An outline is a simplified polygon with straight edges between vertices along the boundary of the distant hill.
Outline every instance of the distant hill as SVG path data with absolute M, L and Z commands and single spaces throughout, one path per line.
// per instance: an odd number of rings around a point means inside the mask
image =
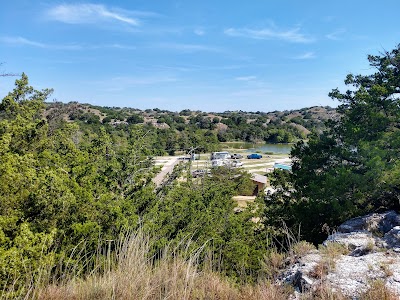
M 108 107 L 96 106 L 74 102 L 66 103 L 54 102 L 46 105 L 45 115 L 50 125 L 56 126 L 58 121 L 77 122 L 82 126 L 104 126 L 118 128 L 122 126 L 128 126 L 134 124 L 141 124 L 157 135 L 159 140 L 163 138 L 165 146 L 161 147 L 162 151 L 169 149 L 173 152 L 180 149 L 184 149 L 190 145 L 200 145 L 204 149 L 217 148 L 219 142 L 233 141 L 279 143 L 291 143 L 307 138 L 310 132 L 320 133 L 325 129 L 325 120 L 341 118 L 335 108 L 318 106 L 294 110 L 266 112 L 225 111 L 221 113 L 196 111 L 186 109 L 179 112 L 175 112 L 156 108 L 143 110 L 132 108 Z
M 48 118 L 61 118 L 68 122 L 72 122 L 78 120 L 89 123 L 108 123 L 115 125 L 127 123 L 144 124 L 150 124 L 159 128 L 165 128 L 176 127 L 177 124 L 186 124 L 195 123 L 200 127 L 207 127 L 207 123 L 219 124 L 214 129 L 218 131 L 223 131 L 235 126 L 229 121 L 235 119 L 234 124 L 238 125 L 242 122 L 249 124 L 255 124 L 265 126 L 272 125 L 277 126 L 286 124 L 295 128 L 306 135 L 314 130 L 321 131 L 324 127 L 324 122 L 329 119 L 338 119 L 340 116 L 335 109 L 328 106 L 317 106 L 293 110 L 265 112 L 226 111 L 222 113 L 210 112 L 194 111 L 186 109 L 179 112 L 175 112 L 156 108 L 143 110 L 132 108 L 109 107 L 97 106 L 75 102 L 63 103 L 59 102 L 47 103 L 45 115 Z

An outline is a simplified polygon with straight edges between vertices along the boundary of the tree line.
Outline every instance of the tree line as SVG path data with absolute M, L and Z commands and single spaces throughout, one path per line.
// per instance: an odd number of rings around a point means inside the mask
M 220 142 L 240 141 L 244 142 L 291 143 L 304 139 L 312 132 L 322 132 L 325 119 L 337 115 L 336 110 L 329 107 L 316 107 L 305 109 L 280 112 L 276 111 L 268 113 L 258 112 L 245 112 L 241 111 L 217 113 L 207 113 L 199 111 L 183 110 L 179 112 L 173 112 L 156 108 L 143 110 L 130 108 L 104 107 L 72 102 L 67 104 L 56 102 L 47 104 L 45 115 L 55 118 L 62 118 L 82 124 L 89 124 L 90 126 L 105 127 L 107 131 L 123 130 L 127 125 L 138 124 L 148 127 L 156 138 L 153 144 L 153 148 L 157 149 L 159 155 L 172 154 L 195 146 L 202 152 L 207 152 L 220 150 Z

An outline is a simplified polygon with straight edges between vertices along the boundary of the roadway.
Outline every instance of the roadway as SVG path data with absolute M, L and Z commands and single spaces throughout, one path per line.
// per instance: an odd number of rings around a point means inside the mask
M 153 179 L 153 181 L 158 188 L 162 183 L 168 174 L 171 174 L 174 168 L 179 162 L 179 157 L 162 157 L 162 158 L 158 160 L 156 158 L 155 163 L 157 165 L 163 165 L 161 170 Z

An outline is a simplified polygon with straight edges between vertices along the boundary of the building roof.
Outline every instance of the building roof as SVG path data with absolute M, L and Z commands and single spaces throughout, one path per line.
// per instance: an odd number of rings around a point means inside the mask
M 262 175 L 257 174 L 253 173 L 255 174 L 252 174 L 252 179 L 253 181 L 265 184 L 267 184 L 267 177 Z

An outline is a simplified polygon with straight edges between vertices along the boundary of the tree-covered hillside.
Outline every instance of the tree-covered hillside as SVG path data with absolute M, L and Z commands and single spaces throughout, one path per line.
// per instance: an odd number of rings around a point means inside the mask
M 182 110 L 181 112 L 172 112 L 167 110 L 153 109 L 141 110 L 129 108 L 107 107 L 94 106 L 75 102 L 66 104 L 56 102 L 47 104 L 45 115 L 49 119 L 62 119 L 66 121 L 84 123 L 99 127 L 104 126 L 119 129 L 131 124 L 141 124 L 145 126 L 156 135 L 159 142 L 153 143 L 153 148 L 157 149 L 159 154 L 170 153 L 180 150 L 186 150 L 196 146 L 203 152 L 218 150 L 220 142 L 234 141 L 255 142 L 284 143 L 295 142 L 302 139 L 306 139 L 311 132 L 321 132 L 325 127 L 325 121 L 329 119 L 338 119 L 339 115 L 334 108 L 326 107 L 314 107 L 281 112 L 277 111 L 268 113 L 260 112 L 245 112 L 241 111 L 218 113 L 207 113 L 199 111 Z

